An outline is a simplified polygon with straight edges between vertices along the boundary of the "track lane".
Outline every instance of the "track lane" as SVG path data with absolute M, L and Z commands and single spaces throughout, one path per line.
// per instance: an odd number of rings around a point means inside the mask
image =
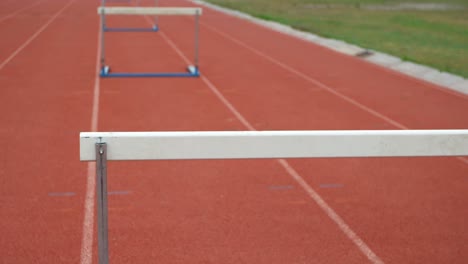
M 33 3 L 33 0 L 19 1 L 7 0 L 0 2 L 0 19 L 5 16 L 15 12 L 25 7 L 29 4 Z
M 48 27 L 51 23 L 55 21 L 57 17 L 61 15 L 75 0 L 70 0 L 49 18 L 48 16 L 42 16 L 48 18 L 37 30 L 30 32 L 30 35 L 26 35 L 26 31 L 20 31 L 22 30 L 11 32 L 2 32 L 11 36 L 10 41 L 5 42 L 3 47 L 1 48 L 5 50 L 4 56 L 0 64 L 0 71 L 9 63 L 27 46 Z M 25 38 L 24 40 L 20 41 L 20 37 L 19 39 L 18 34 L 24 34 Z M 11 30 L 15 29 L 16 26 L 9 25 L 8 29 Z M 28 25 L 27 23 L 24 24 Z
M 465 125 L 467 121 L 455 113 L 465 110 L 467 96 L 442 89 L 432 84 L 424 82 L 399 74 L 369 63 L 357 58 L 346 56 L 302 40 L 269 30 L 263 27 L 207 9 L 203 20 L 214 32 L 218 31 L 247 46 L 269 56 L 314 79 L 331 87 L 336 90 L 405 125 L 414 128 L 425 128 L 426 120 L 430 120 L 434 127 L 453 127 L 456 119 L 459 124 Z M 434 111 L 443 105 L 446 112 L 453 113 L 453 117 L 447 121 L 444 115 L 435 115 Z M 247 26 L 252 30 L 242 30 Z M 400 107 L 393 107 L 396 103 Z M 270 39 L 276 40 L 271 43 Z M 301 52 L 307 50 L 307 53 Z
M 9 36 L 7 38 L 3 38 L 0 44 L 0 61 L 4 61 L 8 56 L 31 36 L 55 14 L 69 2 L 61 2 L 45 0 L 31 8 L 27 9 L 12 17 L 10 15 L 20 9 L 7 12 L 4 16 L 0 16 L 0 33 L 5 36 Z M 29 7 L 36 2 L 30 1 L 24 3 L 21 1 L 14 1 L 21 4 L 21 9 Z
M 96 17 L 81 16 L 83 12 L 96 7 L 93 1 L 80 1 L 80 4 L 71 6 L 46 29 L 7 65 L 0 71 L 0 82 L 2 99 L 0 118 L 2 125 L 0 140 L 2 152 L 0 156 L 2 167 L 0 171 L 1 186 L 0 233 L 1 263 L 78 263 L 79 257 L 82 228 L 83 199 L 86 169 L 84 164 L 76 163 L 78 143 L 76 139 L 79 132 L 88 129 L 92 98 L 92 87 L 95 58 L 95 31 L 97 27 Z M 63 7 L 64 3 L 57 3 L 53 7 Z M 79 16 L 83 21 L 76 23 Z
M 25 6 L 22 6 L 14 10 L 10 10 L 10 12 L 8 12 L 8 10 L 3 9 L 1 10 L 5 13 L 1 14 L 0 15 L 0 23 L 1 23 L 9 19 L 21 14 L 21 13 L 38 5 L 42 3 L 45 0 L 37 0 L 39 1 L 32 2 L 32 3 Z

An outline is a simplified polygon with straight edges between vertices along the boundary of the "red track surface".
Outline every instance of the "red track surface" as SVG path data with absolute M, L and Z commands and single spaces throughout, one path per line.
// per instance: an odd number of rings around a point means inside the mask
M 95 86 L 100 91 L 98 131 L 111 131 L 331 129 L 468 128 L 468 97 L 390 71 L 367 63 L 205 8 L 201 28 L 201 79 L 102 79 L 95 84 L 99 21 L 96 10 L 98 0 L 77 0 L 67 7 L 68 1 L 46 0 L 7 19 L 3 18 L 38 1 L 27 0 L 0 2 L 0 99 L 0 263 L 88 263 L 88 249 L 82 249 L 83 234 L 90 230 L 83 226 L 88 165 L 78 161 L 78 132 L 90 131 Z M 285 170 L 284 163 L 273 160 L 232 160 L 224 161 L 121 162 L 109 164 L 109 191 L 120 191 L 109 197 L 110 241 L 110 261 L 116 263 L 364 263 L 370 261 L 329 216 Z M 455 158 L 393 159 L 312 159 L 290 160 L 289 164 L 326 202 L 384 263 L 465 263 L 468 258 L 467 161 Z M 186 63 L 177 53 L 177 48 L 188 58 L 192 57 L 193 19 L 163 17 L 160 33 L 107 33 L 106 42 L 108 63 L 116 70 L 137 71 L 153 69 L 183 71 Z M 150 26 L 146 20 L 121 17 L 108 21 L 116 25 Z M 192 5 L 186 1 L 163 1 L 163 5 Z

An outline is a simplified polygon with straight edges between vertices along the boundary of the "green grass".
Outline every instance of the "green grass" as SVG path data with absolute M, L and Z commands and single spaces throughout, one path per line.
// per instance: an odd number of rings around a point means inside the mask
M 248 13 L 260 18 L 279 22 L 304 31 L 308 31 L 324 37 L 339 39 L 367 48 L 389 53 L 407 60 L 427 65 L 463 76 L 468 78 L 468 0 L 410 0 L 406 1 L 398 0 L 207 0 L 210 2 Z M 370 10 L 365 7 L 369 5 L 388 5 L 407 2 L 416 3 L 435 3 L 459 5 L 465 9 L 451 10 L 426 11 L 420 10 Z

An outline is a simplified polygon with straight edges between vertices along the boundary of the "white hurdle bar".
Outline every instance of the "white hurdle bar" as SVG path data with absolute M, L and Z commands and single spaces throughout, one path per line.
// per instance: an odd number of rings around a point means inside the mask
M 96 181 L 98 210 L 98 256 L 100 264 L 108 264 L 108 225 L 107 202 L 107 160 L 164 160 L 187 159 L 242 159 L 265 158 L 335 158 L 358 157 L 417 157 L 440 156 L 468 156 L 468 129 L 464 130 L 351 130 L 329 131 L 233 131 L 211 132 L 80 132 L 80 161 L 96 161 L 96 167 L 97 177 Z
M 158 20 L 156 15 L 154 15 L 152 28 L 148 29 L 149 28 L 134 28 L 120 27 L 114 28 L 116 27 L 110 27 L 112 28 L 107 27 L 105 21 L 103 21 L 104 25 L 103 30 L 107 32 L 111 31 L 112 32 L 154 32 L 159 30 L 158 24 Z M 101 7 L 106 7 L 108 2 L 110 2 L 107 0 L 102 0 L 101 3 Z M 158 7 L 158 0 L 154 0 L 154 7 Z M 136 5 L 139 6 L 140 2 L 139 0 L 138 0 Z M 130 0 L 125 1 L 130 3 Z
M 101 14 L 110 15 L 202 15 L 202 8 L 178 7 L 98 7 L 98 14 L 103 15 Z
M 468 155 L 468 130 L 342 130 L 338 131 L 234 131 L 212 132 L 85 132 L 80 134 L 80 160 L 85 161 L 96 161 L 95 150 L 95 143 L 106 143 L 110 148 L 107 156 L 107 160 L 160 160 L 183 159 L 216 159 L 273 158 L 364 157 L 444 156 L 461 156 Z

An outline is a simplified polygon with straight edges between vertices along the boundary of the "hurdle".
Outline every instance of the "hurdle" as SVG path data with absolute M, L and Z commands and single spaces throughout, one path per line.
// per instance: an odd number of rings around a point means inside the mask
M 137 27 L 139 28 L 125 27 L 108 27 L 106 22 L 105 15 L 103 18 L 103 22 L 102 20 L 103 26 L 103 31 L 106 32 L 156 32 L 159 30 L 157 17 L 156 14 L 153 18 L 153 26 L 150 28 L 143 28 Z M 110 1 L 108 0 L 102 0 L 101 6 L 106 8 L 106 4 Z M 120 0 L 116 2 L 129 2 L 132 0 Z M 158 5 L 158 1 L 154 0 L 154 6 L 157 7 Z M 139 4 L 140 1 L 136 2 Z
M 98 7 L 98 13 L 101 17 L 101 29 L 100 38 L 101 42 L 100 77 L 200 77 L 199 66 L 199 17 L 202 13 L 202 8 L 176 7 Z M 159 72 L 133 73 L 111 72 L 111 67 L 105 64 L 105 15 L 179 15 L 183 16 L 190 15 L 195 15 L 194 60 L 194 65 L 188 65 L 185 72 Z
M 107 171 L 107 161 L 144 160 L 238 159 L 319 158 L 384 157 L 422 157 L 445 156 L 468 156 L 468 129 L 464 130 L 351 130 L 329 131 L 255 131 L 161 132 L 84 132 L 80 133 L 80 161 L 96 161 L 96 172 L 98 240 L 98 258 L 100 264 L 107 264 L 109 260 L 108 255 Z

